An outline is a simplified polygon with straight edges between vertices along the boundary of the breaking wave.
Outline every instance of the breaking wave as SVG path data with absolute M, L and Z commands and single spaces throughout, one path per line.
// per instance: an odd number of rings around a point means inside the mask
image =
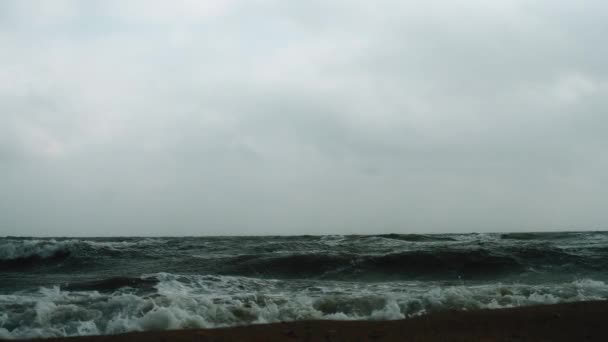
M 4 240 L 0 245 L 0 261 L 9 261 L 33 259 L 39 259 L 52 258 L 61 255 L 67 256 L 70 252 L 70 243 L 62 242 L 58 242 L 54 240 Z
M 41 262 L 56 261 L 60 261 L 67 258 L 94 258 L 100 255 L 111 253 L 117 253 L 132 247 L 142 246 L 153 242 L 153 240 L 133 241 L 96 241 L 72 239 L 59 240 L 55 239 L 19 239 L 10 238 L 6 239 L 0 239 L 0 267 L 11 267 L 9 268 L 35 266 Z
M 464 310 L 484 308 L 500 308 L 526 305 L 608 299 L 608 287 L 605 282 L 588 279 L 550 285 L 494 284 L 471 286 L 458 285 L 447 286 L 437 283 L 406 282 L 361 284 L 346 282 L 289 282 L 241 277 L 219 276 L 190 276 L 161 273 L 144 276 L 139 280 L 153 282 L 152 291 L 145 293 L 128 285 L 105 294 L 96 290 L 78 291 L 58 287 L 42 288 L 34 292 L 0 296 L 0 338 L 25 338 L 107 334 L 149 330 L 218 327 L 308 319 L 352 320 L 357 319 L 379 320 L 396 319 L 449 309 Z

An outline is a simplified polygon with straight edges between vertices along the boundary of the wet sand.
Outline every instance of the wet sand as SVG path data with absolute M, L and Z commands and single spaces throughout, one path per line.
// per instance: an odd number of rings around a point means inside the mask
M 431 341 L 608 341 L 608 301 L 595 301 L 494 310 L 454 311 L 437 313 L 409 319 L 393 321 L 305 321 L 246 326 L 230 328 L 127 333 L 119 335 L 47 339 L 34 341 L 71 342 L 128 342 L 235 341 Z

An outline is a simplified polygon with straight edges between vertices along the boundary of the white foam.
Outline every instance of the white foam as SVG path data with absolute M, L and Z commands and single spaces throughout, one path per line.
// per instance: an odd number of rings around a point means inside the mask
M 369 319 L 378 320 L 391 320 L 402 319 L 406 317 L 401 311 L 401 309 L 398 304 L 395 300 L 391 300 L 380 310 L 374 310 L 371 314 Z
M 0 328 L 0 339 L 12 339 L 14 338 L 12 334 L 8 330 L 4 328 Z
M 481 308 L 500 308 L 525 305 L 601 299 L 608 299 L 608 286 L 602 281 L 583 279 L 568 283 L 539 285 L 509 284 L 443 286 L 439 283 L 396 282 L 392 283 L 364 283 L 266 280 L 241 277 L 197 276 L 181 276 L 165 273 L 154 275 L 159 281 L 155 295 L 136 294 L 133 289 L 122 289 L 110 294 L 101 294 L 95 291 L 74 292 L 64 291 L 57 287 L 41 289 L 34 293 L 20 293 L 0 296 L 0 338 L 26 338 L 120 333 L 130 331 L 218 327 L 246 324 L 313 319 L 335 319 L 346 320 L 359 319 L 380 320 L 399 319 L 445 309 L 467 310 Z
M 94 248 L 104 248 L 114 250 L 116 251 L 136 246 L 139 247 L 148 246 L 157 244 L 161 244 L 165 242 L 165 240 L 161 239 L 144 238 L 144 239 L 133 240 L 123 241 L 102 241 L 80 240 L 75 240 L 88 245 Z
M 83 322 L 79 322 L 77 329 L 78 334 L 76 334 L 82 336 L 93 335 L 99 335 L 100 333 L 95 322 L 93 321 L 81 321 Z

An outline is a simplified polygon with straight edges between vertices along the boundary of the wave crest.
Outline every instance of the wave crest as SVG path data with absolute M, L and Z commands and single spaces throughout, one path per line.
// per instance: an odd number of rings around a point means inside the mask
M 294 278 L 313 277 L 331 279 L 358 278 L 362 277 L 384 279 L 408 279 L 422 277 L 426 278 L 445 277 L 452 278 L 460 276 L 470 278 L 495 275 L 501 273 L 522 271 L 526 269 L 522 263 L 512 256 L 495 255 L 485 250 L 458 250 L 430 251 L 412 251 L 392 253 L 381 255 L 331 254 L 304 254 L 253 256 L 247 255 L 229 259 L 230 266 L 222 268 L 226 274 L 239 274 L 269 277 Z
M 147 245 L 158 242 L 155 240 L 123 241 L 98 241 L 74 239 L 40 239 L 18 238 L 5 238 L 0 240 L 0 267 L 29 267 L 37 265 L 43 262 L 61 261 L 67 258 L 97 258 L 102 255 L 115 255 L 133 248 Z
M 56 288 L 44 288 L 29 294 L 0 295 L 0 336 L 4 338 L 28 338 L 121 333 L 131 331 L 221 327 L 260 323 L 313 319 L 349 320 L 362 319 L 396 319 L 445 310 L 464 310 L 486 308 L 496 308 L 602 299 L 608 298 L 608 287 L 604 282 L 588 279 L 571 282 L 542 285 L 508 284 L 494 284 L 471 286 L 442 286 L 436 283 L 390 283 L 362 285 L 342 282 L 291 283 L 242 277 L 178 275 L 164 273 L 141 278 L 158 280 L 155 294 L 138 294 L 126 289 L 103 294 L 96 291 L 67 291 Z
M 0 261 L 25 261 L 29 260 L 33 261 L 37 260 L 50 258 L 65 257 L 70 254 L 70 243 L 66 241 L 44 240 L 2 240 L 0 247 Z

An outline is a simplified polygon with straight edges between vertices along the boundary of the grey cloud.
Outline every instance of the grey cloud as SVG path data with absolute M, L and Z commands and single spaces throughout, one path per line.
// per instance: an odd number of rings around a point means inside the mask
M 126 235 L 277 234 L 480 231 L 570 229 L 599 229 L 606 225 L 602 204 L 606 181 L 605 135 L 608 82 L 606 63 L 608 51 L 599 41 L 606 25 L 600 15 L 605 6 L 602 2 L 492 1 L 418 2 L 388 1 L 372 6 L 362 1 L 300 2 L 268 1 L 220 1 L 200 7 L 197 1 L 171 5 L 165 2 L 59 2 L 63 5 L 35 8 L 34 3 L 10 1 L 2 3 L 0 75 L 12 82 L 0 86 L 0 187 L 0 234 L 51 235 Z

